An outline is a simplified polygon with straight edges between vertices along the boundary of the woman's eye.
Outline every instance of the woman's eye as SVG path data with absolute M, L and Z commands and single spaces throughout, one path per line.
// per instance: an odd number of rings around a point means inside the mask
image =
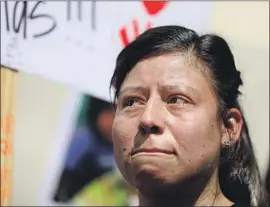
M 184 98 L 177 96 L 173 96 L 175 97 L 171 97 L 168 101 L 169 104 L 183 104 L 187 102 Z
M 139 103 L 139 101 L 135 99 L 129 99 L 125 101 L 124 100 L 123 107 L 131 107 Z

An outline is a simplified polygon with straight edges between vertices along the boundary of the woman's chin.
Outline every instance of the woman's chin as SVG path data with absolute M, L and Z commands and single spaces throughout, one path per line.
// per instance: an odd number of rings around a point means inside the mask
M 140 192 L 144 194 L 160 194 L 162 189 L 164 189 L 174 184 L 179 181 L 172 174 L 166 173 L 167 172 L 155 166 L 147 165 L 149 166 L 141 166 L 140 171 L 137 171 L 134 176 L 132 182 L 134 187 Z

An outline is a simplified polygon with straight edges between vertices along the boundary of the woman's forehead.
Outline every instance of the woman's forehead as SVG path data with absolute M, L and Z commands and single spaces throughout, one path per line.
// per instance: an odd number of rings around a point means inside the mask
M 154 85 L 158 86 L 175 85 L 183 85 L 187 87 L 197 88 L 201 88 L 206 85 L 208 86 L 206 77 L 203 74 L 198 65 L 196 58 L 181 55 L 177 54 L 168 54 L 154 57 L 144 60 L 135 65 L 125 79 L 123 83 L 121 88 L 130 87 L 130 86 L 137 87 L 142 85 L 145 86 L 149 86 Z

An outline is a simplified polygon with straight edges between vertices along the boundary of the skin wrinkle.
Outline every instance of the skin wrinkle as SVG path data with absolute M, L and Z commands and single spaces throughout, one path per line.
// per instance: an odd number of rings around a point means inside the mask
M 210 86 L 209 81 L 198 68 L 202 68 L 203 66 L 197 67 L 198 62 L 190 56 L 181 56 L 173 54 L 168 54 L 157 57 L 153 57 L 139 62 L 129 73 L 121 86 L 113 128 L 113 139 L 116 161 L 121 173 L 130 184 L 138 189 L 141 205 L 151 203 L 151 197 L 158 197 L 160 190 L 164 188 L 170 190 L 172 183 L 179 182 L 186 191 L 183 196 L 188 192 L 192 192 L 193 181 L 188 182 L 192 185 L 186 185 L 187 180 L 194 179 L 194 183 L 201 183 L 202 191 L 198 198 L 191 204 L 204 205 L 217 201 L 221 204 L 233 204 L 225 198 L 219 189 L 217 177 L 218 171 L 216 167 L 218 164 L 218 159 L 220 151 L 222 126 L 217 117 L 217 107 L 216 98 Z M 166 156 L 159 155 L 159 157 L 142 155 L 131 158 L 131 150 L 140 146 L 149 147 L 153 146 L 164 147 L 175 150 L 176 154 L 173 158 Z M 177 94 L 190 98 L 194 102 L 179 104 L 167 104 L 167 98 Z M 149 127 L 156 124 L 161 130 L 162 134 L 144 135 L 140 130 L 140 126 L 145 126 Z M 125 96 L 138 96 L 140 101 L 132 106 L 123 108 L 121 105 Z M 136 87 L 136 90 L 126 90 L 130 87 Z M 127 149 L 123 152 L 123 148 Z

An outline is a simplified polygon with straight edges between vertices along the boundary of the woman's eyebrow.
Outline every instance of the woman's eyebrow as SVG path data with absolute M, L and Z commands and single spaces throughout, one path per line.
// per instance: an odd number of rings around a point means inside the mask
M 147 88 L 140 86 L 130 86 L 125 88 L 119 92 L 119 98 L 125 94 L 125 93 L 130 92 L 146 92 L 147 90 Z
M 197 95 L 199 94 L 199 91 L 194 88 L 190 86 L 188 86 L 184 84 L 167 84 L 165 85 L 160 85 L 160 88 L 164 90 L 164 89 L 169 91 L 173 91 L 182 90 L 187 91 L 193 93 Z

